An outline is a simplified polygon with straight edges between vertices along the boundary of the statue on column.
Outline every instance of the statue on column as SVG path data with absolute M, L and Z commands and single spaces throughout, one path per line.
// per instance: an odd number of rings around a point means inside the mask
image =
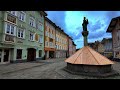
M 87 31 L 87 29 L 88 19 L 85 18 L 87 17 L 84 17 L 82 27 L 83 25 L 83 31 Z
M 84 17 L 83 22 L 82 24 L 83 28 L 82 34 L 84 38 L 84 46 L 87 46 L 88 44 L 87 37 L 89 33 L 88 29 L 87 31 L 88 19 L 85 18 L 87 17 Z

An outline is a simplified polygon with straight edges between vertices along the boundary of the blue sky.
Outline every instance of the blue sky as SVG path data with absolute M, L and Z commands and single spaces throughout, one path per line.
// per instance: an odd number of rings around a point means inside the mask
M 88 42 L 93 42 L 97 40 L 99 40 L 99 41 L 103 39 L 104 38 L 108 38 L 112 37 L 110 33 L 106 33 L 106 31 L 110 22 L 112 18 L 119 16 L 120 16 L 120 11 L 46 11 L 48 15 L 47 17 L 52 21 L 55 23 L 56 23 L 56 25 L 61 27 L 67 34 L 73 38 L 73 40 L 77 46 L 75 47 L 78 48 L 82 48 L 83 46 L 83 37 L 81 33 L 83 31 L 82 27 L 83 19 L 84 16 L 88 19 L 89 23 L 87 27 L 89 32 L 88 38 Z

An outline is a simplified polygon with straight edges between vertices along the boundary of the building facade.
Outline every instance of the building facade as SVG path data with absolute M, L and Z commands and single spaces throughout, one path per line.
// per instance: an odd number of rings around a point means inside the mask
M 60 27 L 57 27 L 56 30 L 56 58 L 64 58 L 68 57 L 68 35 L 66 34 L 65 33 L 63 30 L 62 31 Z
M 44 47 L 45 51 L 45 57 L 46 59 L 51 58 L 55 58 L 55 49 L 56 51 L 55 42 L 55 31 L 56 27 L 55 23 L 54 23 L 49 19 L 46 17 L 45 18 L 45 49 Z
M 88 46 L 95 50 L 95 43 L 88 43 Z
M 72 40 L 73 40 L 69 35 L 69 49 L 68 50 L 69 54 L 69 58 L 73 53 L 73 47 L 72 49 L 73 45 Z
M 3 63 L 16 62 L 31 61 L 39 59 L 43 59 L 42 58 L 44 55 L 44 41 L 43 43 L 44 37 L 44 18 L 47 14 L 45 12 L 41 11 L 0 11 L 0 63 Z
M 103 55 L 104 55 L 104 50 L 105 52 L 104 45 L 102 42 L 99 42 L 97 46 L 98 46 L 98 52 Z
M 73 41 L 73 46 L 72 44 L 73 48 L 72 49 L 73 53 L 71 54 L 75 54 L 76 50 L 76 45 Z
M 104 46 L 104 56 L 105 56 L 109 58 L 113 56 L 112 47 L 112 38 L 103 38 L 102 42 Z
M 118 59 L 120 59 L 120 16 L 118 17 L 116 17 L 112 19 L 110 23 L 106 32 L 108 32 L 112 34 L 112 46 L 113 54 L 113 58 Z

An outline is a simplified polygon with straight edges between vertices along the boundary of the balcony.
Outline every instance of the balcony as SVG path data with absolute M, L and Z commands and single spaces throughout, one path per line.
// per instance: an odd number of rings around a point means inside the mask
M 6 34 L 3 34 L 3 36 L 2 43 L 6 44 L 10 44 L 14 45 L 15 43 L 15 39 L 16 41 L 15 36 Z
M 14 41 L 14 36 L 9 35 L 5 35 L 5 41 L 7 41 L 14 42 L 15 40 Z
M 9 13 L 6 13 L 3 20 L 8 23 L 15 25 L 17 25 L 17 16 L 15 16 Z
M 15 24 L 16 24 L 16 18 L 10 15 L 8 15 L 7 18 L 7 20 Z

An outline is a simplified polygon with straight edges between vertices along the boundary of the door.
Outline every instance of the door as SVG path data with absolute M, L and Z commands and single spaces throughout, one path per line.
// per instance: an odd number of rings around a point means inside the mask
M 36 50 L 33 48 L 29 48 L 28 50 L 27 57 L 27 61 L 34 61 L 36 58 Z
M 8 62 L 9 60 L 9 50 L 4 50 L 4 57 L 3 62 Z

